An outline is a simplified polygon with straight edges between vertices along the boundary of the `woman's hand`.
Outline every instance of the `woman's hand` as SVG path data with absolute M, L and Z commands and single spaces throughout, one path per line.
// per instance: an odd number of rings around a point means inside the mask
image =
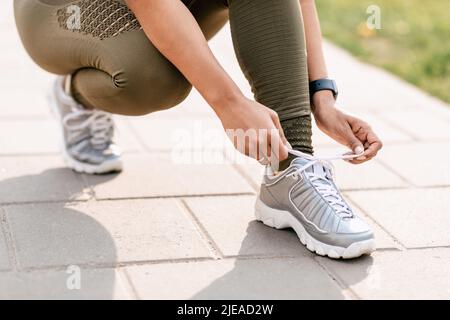
M 215 109 L 228 136 L 238 151 L 257 160 L 266 160 L 264 164 L 268 164 L 269 160 L 272 165 L 288 158 L 288 143 L 284 135 L 277 113 L 261 104 L 241 96 L 241 97 L 226 102 L 224 106 Z
M 336 141 L 350 148 L 354 153 L 359 154 L 365 152 L 359 157 L 348 162 L 355 164 L 359 164 L 367 161 L 375 157 L 378 152 L 382 147 L 382 143 L 372 129 L 369 124 L 358 118 L 345 113 L 335 107 L 335 101 L 332 95 L 329 91 L 322 91 L 315 94 L 313 102 L 314 106 L 313 111 L 317 126 L 325 133 Z
M 127 5 L 135 14 L 151 42 L 157 47 L 159 51 L 177 67 L 189 81 L 198 90 L 220 118 L 224 127 L 235 146 L 241 152 L 258 160 L 264 159 L 269 160 L 272 165 L 278 161 L 286 159 L 288 155 L 285 137 L 276 113 L 260 104 L 245 98 L 238 87 L 217 61 L 210 49 L 200 27 L 191 13 L 181 1 L 170 1 L 154 0 L 150 1 L 126 0 Z

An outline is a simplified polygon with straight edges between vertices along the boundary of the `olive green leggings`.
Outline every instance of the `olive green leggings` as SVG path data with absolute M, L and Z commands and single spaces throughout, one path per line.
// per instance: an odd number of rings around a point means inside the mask
M 73 94 L 78 101 L 85 105 L 117 114 L 132 115 L 143 115 L 175 106 L 185 99 L 191 90 L 191 85 L 177 69 L 153 46 L 144 33 L 135 17 L 122 0 L 14 0 L 16 21 L 24 46 L 36 63 L 49 72 L 64 75 L 72 75 Z M 252 88 L 256 100 L 278 113 L 286 136 L 294 149 L 311 153 L 311 117 L 304 31 L 299 0 L 183 0 L 199 24 L 208 41 L 229 21 L 235 50 L 239 63 Z

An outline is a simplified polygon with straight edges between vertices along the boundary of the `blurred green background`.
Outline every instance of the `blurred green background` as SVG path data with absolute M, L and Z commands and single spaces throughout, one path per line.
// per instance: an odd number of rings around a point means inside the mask
M 316 0 L 322 25 L 324 36 L 333 42 L 349 51 L 362 60 L 384 68 L 447 102 L 450 102 L 450 0 Z M 381 10 L 381 30 L 369 30 L 366 22 L 369 16 L 366 11 L 370 5 L 378 5 Z

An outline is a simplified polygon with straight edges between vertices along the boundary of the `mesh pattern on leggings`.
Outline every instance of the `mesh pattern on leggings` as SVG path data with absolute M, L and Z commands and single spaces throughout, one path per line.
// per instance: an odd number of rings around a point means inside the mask
M 289 142 L 294 150 L 300 151 L 309 154 L 313 154 L 312 139 L 312 123 L 311 114 L 306 116 L 302 116 L 287 120 L 281 121 L 281 124 L 286 138 Z
M 142 29 L 133 12 L 123 3 L 113 0 L 81 0 L 58 10 L 58 21 L 61 27 L 67 30 L 87 34 L 103 39 L 114 37 L 122 33 L 133 30 Z

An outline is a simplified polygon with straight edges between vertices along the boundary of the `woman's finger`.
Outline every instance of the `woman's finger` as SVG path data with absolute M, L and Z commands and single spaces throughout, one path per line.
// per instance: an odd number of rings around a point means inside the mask
M 364 155 L 368 158 L 372 158 L 376 156 L 379 150 L 381 150 L 382 146 L 382 142 L 381 141 L 373 131 L 369 131 L 367 134 L 367 142 L 369 146 L 365 151 Z
M 282 141 L 284 145 L 291 147 L 288 141 L 285 136 L 284 131 L 281 125 L 281 123 L 278 116 L 274 115 L 273 117 L 272 115 L 272 119 L 276 128 L 279 130 L 279 134 Z
M 280 161 L 284 160 L 288 158 L 288 149 L 279 134 L 279 130 L 277 129 L 273 129 L 269 134 L 268 141 L 272 150 L 271 163 L 274 164 Z
M 346 129 L 346 135 L 347 147 L 348 147 L 356 154 L 361 154 L 364 152 L 364 148 L 363 144 L 354 134 L 350 128 L 349 127 L 347 131 Z
M 263 147 L 259 144 L 261 149 L 260 150 L 258 153 L 259 154 L 259 158 L 258 160 L 261 164 L 266 165 L 272 164 L 271 163 L 272 151 L 271 146 L 267 144 Z
M 354 159 L 352 160 L 348 160 L 349 163 L 359 165 L 357 164 L 361 164 L 370 160 L 366 158 L 365 160 L 358 160 Z

